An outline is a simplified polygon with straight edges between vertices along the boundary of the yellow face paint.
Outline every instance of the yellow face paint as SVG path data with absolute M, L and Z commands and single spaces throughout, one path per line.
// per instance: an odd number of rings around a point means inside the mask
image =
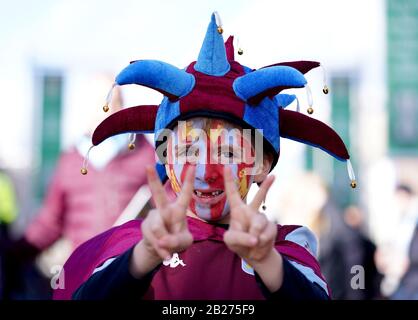
M 173 169 L 170 169 L 169 172 L 169 177 L 172 188 L 174 192 L 179 193 L 181 190 L 180 186 L 178 182 L 175 174 Z
M 248 190 L 248 184 L 247 177 L 245 174 L 245 169 L 241 169 L 238 175 L 239 183 L 238 190 L 242 198 L 247 194 Z

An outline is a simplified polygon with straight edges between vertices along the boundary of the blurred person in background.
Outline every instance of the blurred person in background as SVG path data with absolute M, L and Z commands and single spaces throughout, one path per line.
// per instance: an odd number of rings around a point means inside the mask
M 374 260 L 376 248 L 375 244 L 367 237 L 364 231 L 364 216 L 362 211 L 357 206 L 350 206 L 342 211 L 335 205 L 333 200 L 330 198 L 322 209 L 318 216 L 320 247 L 319 260 L 325 276 L 327 278 L 335 299 L 352 300 L 367 300 L 380 298 L 380 293 L 379 286 L 381 277 L 377 270 Z M 363 278 L 359 281 L 364 285 L 358 286 L 353 286 L 353 278 L 357 275 Z M 356 272 L 361 269 L 361 274 Z
M 9 284 L 4 274 L 4 267 L 5 259 L 2 244 L 10 242 L 9 225 L 17 218 L 18 210 L 16 200 L 14 183 L 6 172 L 0 168 L 0 299 L 1 301 L 4 297 L 6 291 L 7 293 Z
M 63 152 L 60 156 L 41 208 L 25 231 L 23 237 L 9 245 L 7 274 L 14 284 L 6 295 L 5 299 L 49 298 L 51 290 L 49 281 L 41 281 L 30 270 L 31 284 L 25 284 L 16 267 L 17 263 L 23 266 L 33 262 L 35 258 L 46 280 L 52 276 L 51 266 L 62 265 L 75 248 L 80 244 L 98 234 L 112 227 L 138 190 L 147 183 L 145 171 L 146 165 L 155 164 L 154 148 L 143 135 L 139 135 L 134 141 L 134 148 L 128 148 L 128 139 L 124 134 L 109 139 L 101 146 L 92 149 L 89 156 L 88 174 L 81 176 L 80 171 L 85 156 L 91 145 L 91 131 L 101 120 L 96 118 L 91 121 L 91 127 L 74 146 Z M 103 114 L 106 116 L 123 108 L 122 95 L 119 89 L 115 88 L 111 103 L 111 112 Z M 32 293 L 24 293 L 28 290 Z
M 342 211 L 335 203 L 324 180 L 319 175 L 309 172 L 305 172 L 294 179 L 282 197 L 280 223 L 285 224 L 297 224 L 301 221 L 306 221 L 305 225 L 312 230 L 318 239 L 319 261 L 325 277 L 331 289 L 333 299 L 351 299 L 355 300 L 376 299 L 380 297 L 379 290 L 380 277 L 374 262 L 375 245 L 364 233 L 364 214 L 357 206 L 351 206 Z M 353 289 L 350 284 L 354 275 L 352 271 L 352 266 L 362 266 L 364 270 L 364 289 Z M 300 195 L 303 195 L 303 201 L 300 201 Z
M 382 291 L 385 296 L 392 299 L 418 299 L 418 233 L 417 229 L 418 217 L 418 202 L 411 187 L 405 184 L 399 184 L 396 188 L 394 194 L 395 208 L 395 212 L 397 216 L 397 223 L 393 228 L 387 239 L 378 249 L 376 256 L 376 262 L 380 270 L 385 275 L 382 285 Z

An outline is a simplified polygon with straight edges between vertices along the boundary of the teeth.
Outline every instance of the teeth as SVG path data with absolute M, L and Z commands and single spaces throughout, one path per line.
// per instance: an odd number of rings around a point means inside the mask
M 221 194 L 222 192 L 221 190 L 213 191 L 215 192 L 206 193 L 200 192 L 202 191 L 195 190 L 195 194 L 200 197 L 216 196 Z

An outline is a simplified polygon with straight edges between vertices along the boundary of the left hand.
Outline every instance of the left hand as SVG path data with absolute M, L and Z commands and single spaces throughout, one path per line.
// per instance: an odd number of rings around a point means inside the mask
M 224 234 L 224 241 L 230 250 L 234 252 L 242 258 L 253 267 L 275 253 L 274 245 L 277 233 L 277 225 L 267 219 L 265 215 L 259 212 L 258 210 L 274 180 L 274 176 L 269 176 L 264 180 L 254 198 L 250 204 L 246 204 L 241 198 L 231 172 L 230 168 L 226 166 L 224 169 L 224 179 L 226 195 L 230 206 L 230 225 L 228 230 Z

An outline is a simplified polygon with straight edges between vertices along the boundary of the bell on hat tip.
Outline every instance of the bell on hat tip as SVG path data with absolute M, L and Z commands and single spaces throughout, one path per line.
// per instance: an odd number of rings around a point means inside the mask
M 221 34 L 223 33 L 223 29 L 220 25 L 217 29 L 218 33 Z
M 82 175 L 86 175 L 88 172 L 88 170 L 87 169 L 83 167 L 84 168 L 80 168 L 82 169 L 80 170 Z
M 314 111 L 312 107 L 309 107 L 307 110 L 308 114 L 311 114 L 309 115 L 313 114 Z
M 133 143 L 129 143 L 128 146 L 129 151 L 130 150 L 134 150 L 135 148 L 135 144 Z
M 353 189 L 356 188 L 357 185 L 356 180 L 352 180 L 350 184 L 350 185 Z
M 241 48 L 238 49 L 238 54 L 241 55 L 244 53 L 243 49 Z
M 326 86 L 324 86 L 323 91 L 324 94 L 328 94 L 329 92 L 329 88 Z
M 104 112 L 108 112 L 109 111 L 109 107 L 107 104 L 103 106 L 103 110 Z

